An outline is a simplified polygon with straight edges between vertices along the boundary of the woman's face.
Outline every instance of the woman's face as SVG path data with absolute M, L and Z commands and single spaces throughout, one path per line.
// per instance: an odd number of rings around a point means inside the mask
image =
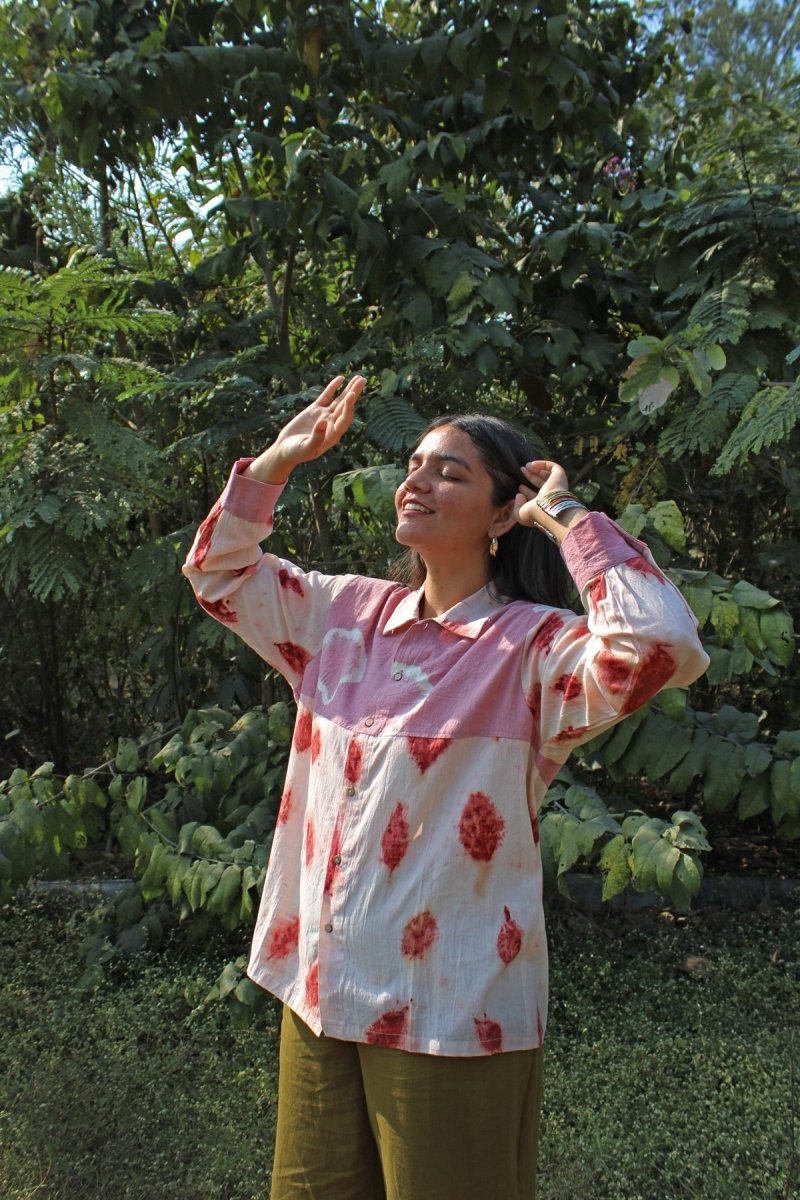
M 399 543 L 418 551 L 426 561 L 437 556 L 488 555 L 490 537 L 501 531 L 495 527 L 513 505 L 495 505 L 492 499 L 493 481 L 470 437 L 454 426 L 442 425 L 425 436 L 411 456 L 407 477 L 397 490 L 395 497 L 397 516 L 396 538 Z

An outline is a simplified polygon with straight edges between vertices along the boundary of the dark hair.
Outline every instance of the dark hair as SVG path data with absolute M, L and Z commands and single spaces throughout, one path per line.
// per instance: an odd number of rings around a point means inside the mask
M 568 606 L 570 579 L 558 547 L 539 530 L 516 524 L 498 540 L 498 554 L 490 557 L 490 586 L 496 595 L 504 598 L 519 599 L 561 607 Z M 452 426 L 470 437 L 493 481 L 492 502 L 499 506 L 514 498 L 521 484 L 527 484 L 520 467 L 539 456 L 523 434 L 501 419 L 483 414 L 465 414 L 436 418 L 420 436 L 417 445 L 432 431 L 443 426 Z M 420 587 L 426 576 L 425 562 L 415 550 L 405 556 L 405 573 L 413 587 Z

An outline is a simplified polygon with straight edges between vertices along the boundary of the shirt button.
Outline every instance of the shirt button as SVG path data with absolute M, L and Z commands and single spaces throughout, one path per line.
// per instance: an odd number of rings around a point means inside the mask
M 396 682 L 402 680 L 403 676 L 403 671 L 397 671 L 393 674 L 393 678 Z
M 374 724 L 374 719 L 370 717 L 369 717 L 364 721 L 365 726 L 370 727 Z
M 342 860 L 340 855 L 336 854 L 338 855 L 333 856 L 332 862 L 336 865 L 340 865 Z
M 346 794 L 349 798 L 355 795 L 356 790 L 354 786 L 349 786 L 346 790 Z
M 330 933 L 333 931 L 333 925 L 330 923 L 328 923 L 324 926 L 325 932 Z

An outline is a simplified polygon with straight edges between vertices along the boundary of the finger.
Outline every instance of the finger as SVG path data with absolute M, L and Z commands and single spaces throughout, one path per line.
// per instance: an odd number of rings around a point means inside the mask
M 333 417 L 334 428 L 339 436 L 347 430 L 353 421 L 356 402 L 366 384 L 364 377 L 356 376 L 351 380 L 346 389 L 339 398 Z
M 550 472 L 536 469 L 529 465 L 526 465 L 521 468 L 523 474 L 528 481 L 538 488 L 543 480 L 549 477 Z
M 338 375 L 332 379 L 319 395 L 314 403 L 324 407 L 329 406 L 344 381 L 344 376 Z

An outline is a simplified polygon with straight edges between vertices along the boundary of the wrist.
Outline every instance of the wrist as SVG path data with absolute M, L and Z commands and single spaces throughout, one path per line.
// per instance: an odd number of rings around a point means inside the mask
M 294 465 L 285 461 L 275 446 L 271 446 L 251 462 L 244 474 L 262 483 L 280 486 L 287 483 Z
M 565 532 L 574 525 L 581 521 L 590 514 L 590 510 L 582 506 L 573 506 L 557 518 L 557 522 L 564 528 Z

